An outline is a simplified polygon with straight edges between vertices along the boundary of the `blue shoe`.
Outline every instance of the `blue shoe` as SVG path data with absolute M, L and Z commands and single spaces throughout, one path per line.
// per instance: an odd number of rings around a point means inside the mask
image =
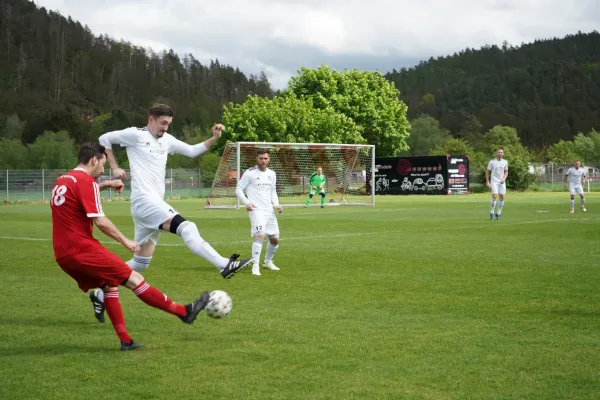
M 501 214 L 496 214 L 496 220 L 500 220 Z
M 493 220 L 494 219 L 494 215 L 492 214 L 490 214 L 490 220 Z

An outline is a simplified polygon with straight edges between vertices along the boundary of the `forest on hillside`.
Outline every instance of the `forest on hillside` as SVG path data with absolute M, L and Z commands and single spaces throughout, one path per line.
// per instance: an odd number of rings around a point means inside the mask
M 385 75 L 401 91 L 401 97 L 408 106 L 408 116 L 411 121 L 424 113 L 438 120 L 441 127 L 449 131 L 453 136 L 469 140 L 497 125 L 513 126 L 518 132 L 523 144 L 534 150 L 543 150 L 559 140 L 572 140 L 578 133 L 600 128 L 600 33 L 595 31 L 590 33 L 582 33 L 515 46 L 505 43 L 500 47 L 493 45 L 478 49 L 466 49 L 456 54 L 421 62 L 418 66 L 393 71 Z
M 35 168 L 64 168 L 71 165 L 77 144 L 97 138 L 102 132 L 145 123 L 147 109 L 152 103 L 163 102 L 172 106 L 177 114 L 170 132 L 192 144 L 207 138 L 211 124 L 221 120 L 238 105 L 272 99 L 275 94 L 265 74 L 247 76 L 236 67 L 222 64 L 217 59 L 203 65 L 190 54 L 180 56 L 173 50 L 145 48 L 103 35 L 95 36 L 86 25 L 40 7 L 27 0 L 0 0 L 0 141 L 0 169 Z M 600 119 L 600 34 L 595 31 L 513 46 L 507 43 L 464 50 L 456 54 L 423 61 L 418 66 L 391 71 L 384 76 L 400 90 L 400 98 L 408 107 L 400 106 L 410 122 L 410 135 L 405 139 L 410 149 L 389 155 L 420 155 L 453 150 L 486 154 L 499 136 L 513 143 L 516 139 L 523 150 L 513 151 L 527 161 L 569 160 L 575 156 L 600 163 L 600 142 L 596 144 Z M 338 100 L 331 98 L 331 104 L 341 106 L 334 112 L 328 107 L 317 112 L 312 101 L 294 104 L 292 88 L 279 93 L 281 106 L 294 105 L 307 112 L 310 121 L 321 121 L 334 115 L 362 132 L 378 132 L 363 124 L 374 116 L 365 114 L 362 122 L 344 111 Z M 203 161 L 174 157 L 169 160 L 171 167 L 199 167 Z M 385 135 L 366 139 L 385 151 Z M 205 162 L 215 164 L 219 155 L 210 153 Z M 291 121 L 298 118 L 297 111 L 287 110 Z M 344 87 L 339 87 L 337 96 L 349 96 Z M 378 117 L 371 121 L 375 128 L 385 125 L 375 123 Z M 364 103 L 363 111 L 372 106 Z
M 2 136 L 32 143 L 46 131 L 67 131 L 77 144 L 94 138 L 92 121 L 99 116 L 103 116 L 103 128 L 109 129 L 145 123 L 146 110 L 154 102 L 166 102 L 174 108 L 178 116 L 174 122 L 173 131 L 182 132 L 184 126 L 197 126 L 205 130 L 222 116 L 222 106 L 230 102 L 242 102 L 249 94 L 272 96 L 273 92 L 265 74 L 247 76 L 237 68 L 214 61 L 205 66 L 188 53 L 181 58 L 172 50 L 148 49 L 102 35 L 96 37 L 87 26 L 55 12 L 40 8 L 28 0 L 0 0 L 0 131 Z M 17 116 L 22 125 L 18 124 L 12 116 Z

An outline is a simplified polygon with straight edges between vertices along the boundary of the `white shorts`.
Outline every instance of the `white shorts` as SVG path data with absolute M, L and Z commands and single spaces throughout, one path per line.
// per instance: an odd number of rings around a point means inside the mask
M 584 195 L 584 191 L 582 185 L 571 186 L 570 184 L 570 195 Z
M 269 236 L 272 235 L 279 235 L 279 229 L 277 220 L 276 216 L 274 212 L 268 212 L 256 210 L 249 213 L 251 224 L 251 236 L 254 236 L 259 233 L 263 233 Z
M 496 182 L 491 182 L 491 188 L 492 194 L 496 194 L 505 195 L 506 191 L 506 183 L 501 184 Z
M 131 212 L 134 223 L 134 240 L 141 245 L 150 240 L 157 245 L 160 234 L 160 226 L 178 213 L 175 209 L 165 202 L 164 200 L 145 196 L 140 196 L 132 200 L 131 205 Z

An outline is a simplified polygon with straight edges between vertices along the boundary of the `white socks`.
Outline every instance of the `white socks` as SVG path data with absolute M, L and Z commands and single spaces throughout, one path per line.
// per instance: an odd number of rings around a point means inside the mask
M 223 257 L 207 242 L 201 237 L 195 223 L 188 221 L 183 221 L 177 229 L 177 234 L 181 236 L 190 250 L 197 255 L 202 257 L 211 263 L 220 270 L 224 269 L 229 262 L 229 259 Z
M 582 207 L 583 205 L 584 207 L 585 199 L 580 197 L 580 204 Z
M 253 264 L 259 265 L 260 257 L 262 250 L 263 244 L 263 240 L 257 239 L 255 238 L 253 243 L 252 246 L 252 252 Z
M 264 261 L 266 263 L 272 261 L 273 257 L 276 252 L 278 248 L 278 245 L 274 245 L 269 242 L 267 246 L 267 249 Z
M 570 208 L 573 209 L 574 209 L 575 200 L 573 199 L 571 199 L 570 202 Z
M 492 198 L 491 203 L 491 207 L 490 214 L 494 214 L 495 213 L 496 199 L 494 198 Z
M 500 215 L 502 213 L 502 209 L 504 205 L 504 200 L 499 200 L 498 205 L 498 215 Z
M 146 269 L 149 265 L 151 261 L 152 257 L 145 257 L 134 255 L 132 259 L 126 262 L 127 265 L 133 270 L 139 272 Z

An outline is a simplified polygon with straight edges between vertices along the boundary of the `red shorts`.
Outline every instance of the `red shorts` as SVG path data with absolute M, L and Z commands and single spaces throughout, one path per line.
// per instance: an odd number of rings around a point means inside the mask
M 118 287 L 129 279 L 132 272 L 131 268 L 121 259 L 115 254 L 103 247 L 86 252 L 63 257 L 57 260 L 60 267 L 77 282 L 81 290 L 85 292 L 91 289 L 102 287 L 106 285 L 110 287 Z

